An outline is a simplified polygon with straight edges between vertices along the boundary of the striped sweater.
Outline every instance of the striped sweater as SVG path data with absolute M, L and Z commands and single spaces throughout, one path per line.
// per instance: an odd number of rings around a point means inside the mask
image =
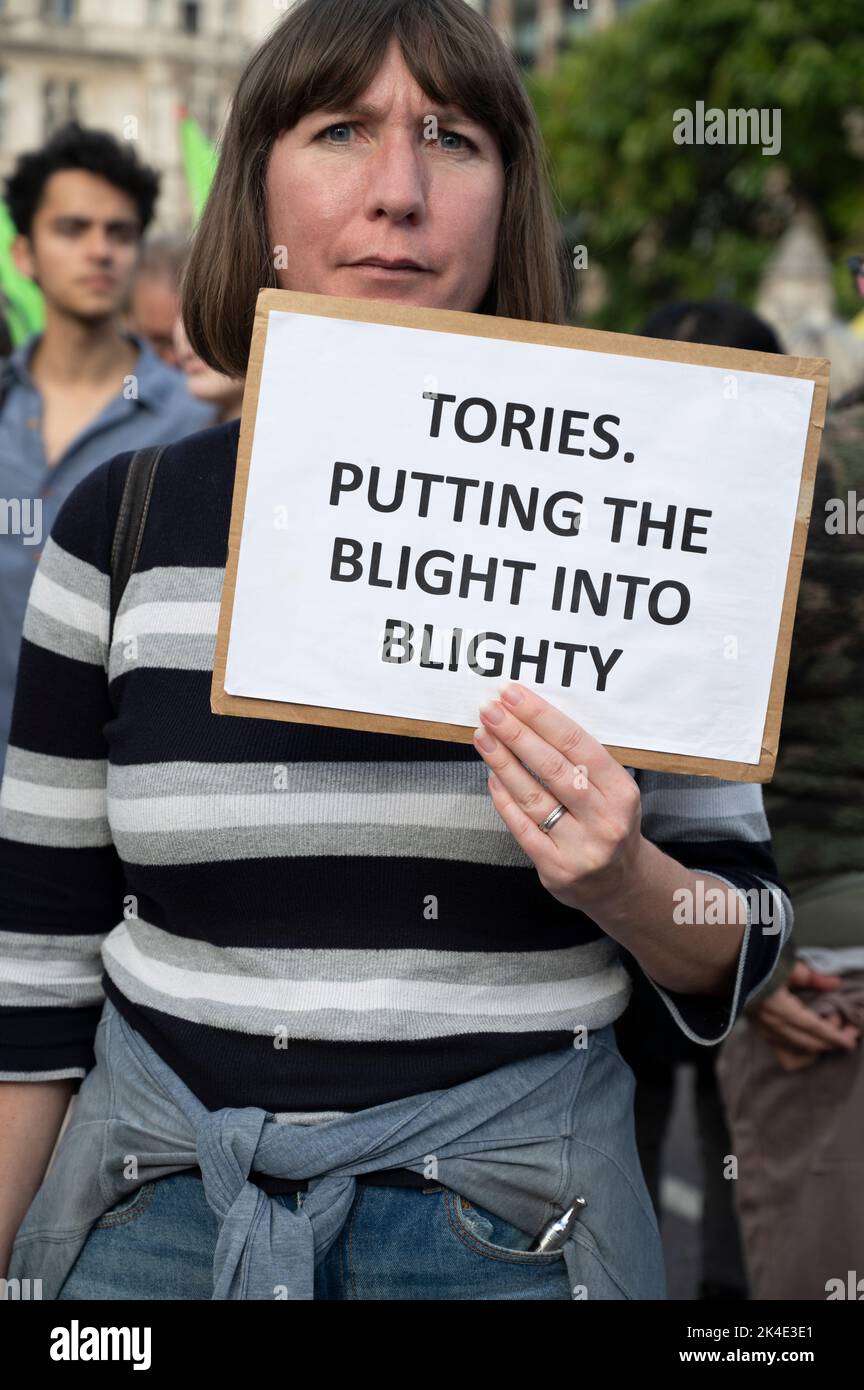
M 64 504 L 40 557 L 26 613 L 10 745 L 0 799 L 0 1079 L 82 1078 L 93 1065 L 93 1041 L 105 994 L 209 1108 L 251 1105 L 282 1112 L 350 1111 L 467 1080 L 509 1062 L 570 1044 L 578 1027 L 600 1028 L 627 1006 L 634 962 L 585 915 L 554 900 L 498 814 L 486 787 L 487 766 L 471 745 L 212 714 L 210 688 L 239 432 L 237 421 L 198 432 L 168 447 L 161 461 L 142 550 L 121 604 L 109 650 L 109 556 L 129 453 L 117 454 L 80 482 Z M 748 925 L 734 988 L 726 999 L 658 991 L 687 1036 L 710 1045 L 725 1036 L 749 994 L 768 976 L 791 925 L 791 908 L 779 882 L 758 787 L 708 778 L 639 772 L 645 835 L 682 863 L 745 890 L 778 884 L 783 921 L 775 935 Z

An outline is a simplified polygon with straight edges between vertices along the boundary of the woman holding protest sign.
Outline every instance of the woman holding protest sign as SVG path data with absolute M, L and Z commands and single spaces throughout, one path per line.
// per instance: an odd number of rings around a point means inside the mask
M 233 421 L 173 444 L 159 462 L 146 532 L 110 638 L 111 545 L 130 455 L 109 459 L 70 496 L 45 549 L 28 611 L 0 826 L 8 882 L 2 900 L 0 1059 L 6 1251 L 18 1228 L 9 1274 L 42 1277 L 47 1298 L 638 1299 L 665 1297 L 662 1247 L 633 1139 L 633 1075 L 618 1053 L 612 1025 L 631 993 L 622 951 L 646 972 L 685 1034 L 709 1045 L 726 1036 L 747 997 L 769 974 L 790 925 L 756 786 L 628 770 L 552 702 L 515 684 L 481 709 L 475 746 L 211 714 L 210 696 L 216 616 L 224 571 L 239 426 Z M 246 366 L 256 294 L 261 285 L 565 323 L 569 282 L 538 131 L 515 61 L 490 25 L 460 0 L 301 0 L 250 60 L 238 87 L 184 282 L 184 319 L 193 348 L 213 369 L 238 377 Z M 702 886 L 724 892 L 739 909 L 742 890 L 772 886 L 780 918 L 769 935 L 744 918 L 708 934 L 672 922 L 673 894 Z M 76 1113 L 37 1192 L 71 1088 L 83 1077 Z

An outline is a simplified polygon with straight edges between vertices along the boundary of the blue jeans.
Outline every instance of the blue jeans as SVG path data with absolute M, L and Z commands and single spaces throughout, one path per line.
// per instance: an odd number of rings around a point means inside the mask
M 562 1254 L 529 1252 L 532 1237 L 444 1187 L 415 1188 L 358 1184 L 355 1199 L 341 1234 L 316 1270 L 314 1298 L 325 1300 L 529 1300 L 572 1299 Z M 57 1298 L 63 1300 L 209 1300 L 212 1295 L 212 1268 L 218 1221 L 206 1202 L 202 1179 L 192 1171 L 175 1173 L 143 1184 L 132 1196 L 118 1203 L 94 1225 Z M 597 1282 L 606 1279 L 605 1298 L 626 1298 L 599 1264 L 592 1278 L 592 1297 L 603 1296 Z M 273 1198 L 294 1209 L 303 1192 Z

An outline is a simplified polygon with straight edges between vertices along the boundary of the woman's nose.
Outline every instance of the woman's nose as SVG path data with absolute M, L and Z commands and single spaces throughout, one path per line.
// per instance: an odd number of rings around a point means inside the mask
M 403 220 L 410 215 L 423 215 L 427 194 L 428 171 L 424 161 L 424 151 L 416 144 L 416 137 L 401 134 L 385 138 L 371 154 L 366 166 L 366 185 L 365 192 L 367 208 L 373 215 L 382 209 L 394 220 Z

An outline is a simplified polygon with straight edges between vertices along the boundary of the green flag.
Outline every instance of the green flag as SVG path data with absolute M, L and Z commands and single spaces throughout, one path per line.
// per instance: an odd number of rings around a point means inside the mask
M 2 297 L 2 311 L 7 321 L 14 346 L 16 346 L 44 328 L 44 301 L 41 291 L 33 281 L 19 272 L 12 260 L 10 248 L 17 233 L 6 203 L 0 198 L 0 293 Z
M 196 223 L 206 202 L 216 169 L 217 155 L 214 147 L 204 134 L 195 119 L 189 115 L 186 107 L 180 107 L 178 112 L 180 124 L 180 138 L 187 184 L 194 217 Z

